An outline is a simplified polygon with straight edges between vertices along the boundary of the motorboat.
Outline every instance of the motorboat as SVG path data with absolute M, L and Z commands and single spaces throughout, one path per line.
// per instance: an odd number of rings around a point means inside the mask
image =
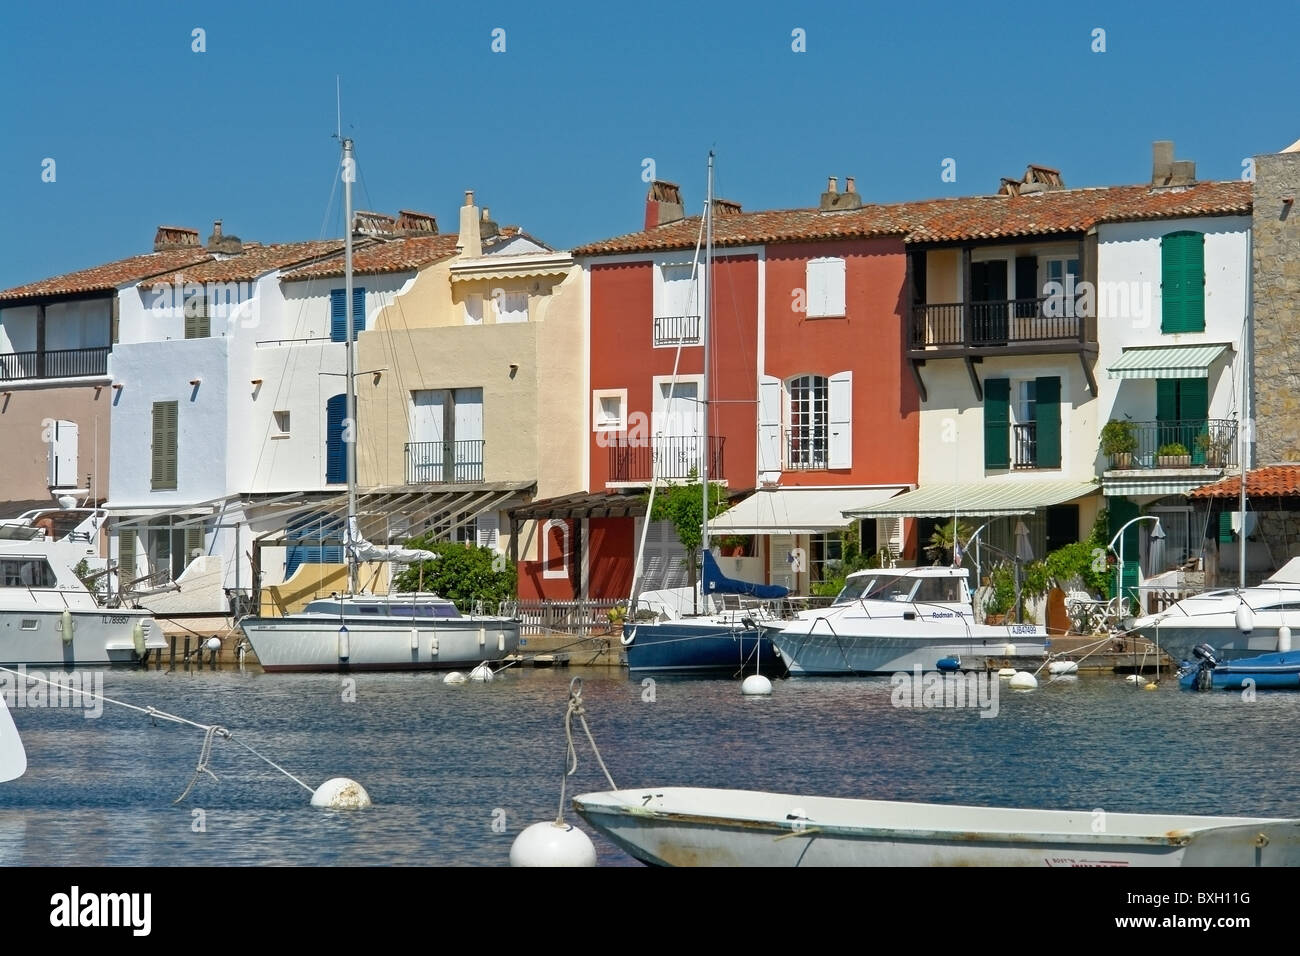
M 1300 651 L 1275 652 L 1251 657 L 1242 657 L 1226 662 L 1219 660 L 1215 648 L 1203 643 L 1192 649 L 1197 662 L 1185 664 L 1178 673 L 1180 685 L 1186 689 L 1202 690 L 1221 689 L 1225 690 L 1274 689 L 1300 690 Z
M 790 620 L 763 621 L 759 625 L 793 675 L 862 675 L 938 669 L 940 660 L 959 659 L 965 667 L 982 668 L 989 659 L 1040 658 L 1047 654 L 1048 636 L 1045 628 L 1031 624 L 976 624 L 967 571 L 960 567 L 923 566 L 864 570 L 849 575 L 841 592 L 830 607 L 799 612 Z

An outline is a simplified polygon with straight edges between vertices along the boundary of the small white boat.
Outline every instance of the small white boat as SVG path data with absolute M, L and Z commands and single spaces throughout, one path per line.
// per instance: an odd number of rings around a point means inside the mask
M 999 808 L 821 797 L 705 788 L 645 788 L 585 794 L 572 799 L 574 808 L 585 820 L 636 859 L 649 864 L 676 866 L 968 866 L 1124 867 L 1133 866 L 1300 866 L 1300 819 L 1165 815 Z

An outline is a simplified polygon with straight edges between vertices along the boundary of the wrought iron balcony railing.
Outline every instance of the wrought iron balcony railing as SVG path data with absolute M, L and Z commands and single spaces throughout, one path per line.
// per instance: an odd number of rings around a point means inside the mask
M 406 470 L 406 483 L 441 483 L 484 482 L 484 440 L 464 440 L 458 441 L 409 442 L 405 444 Z

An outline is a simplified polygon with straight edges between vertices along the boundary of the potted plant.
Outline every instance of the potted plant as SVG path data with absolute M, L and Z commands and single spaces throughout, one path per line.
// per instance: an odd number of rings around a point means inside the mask
M 1137 427 L 1135 423 L 1126 417 L 1124 420 L 1111 419 L 1103 427 L 1101 433 L 1101 449 L 1104 454 L 1110 456 L 1115 469 L 1126 469 L 1131 467 L 1132 453 L 1138 449 Z
M 1014 568 L 1009 564 L 1003 563 L 994 567 L 989 574 L 989 591 L 984 600 L 985 624 L 998 625 L 1005 623 L 1007 613 L 1014 607 L 1016 595 L 1015 576 Z
M 1190 454 L 1186 446 L 1178 442 L 1171 442 L 1160 446 L 1157 452 L 1157 463 L 1159 468 L 1174 468 L 1190 466 Z
M 1220 432 L 1216 434 L 1207 431 L 1197 436 L 1195 440 L 1197 448 L 1203 452 L 1206 465 L 1217 468 L 1225 466 L 1230 439 L 1226 433 Z
M 627 606 L 617 605 L 608 609 L 607 614 L 610 627 L 610 633 L 621 633 L 627 614 Z

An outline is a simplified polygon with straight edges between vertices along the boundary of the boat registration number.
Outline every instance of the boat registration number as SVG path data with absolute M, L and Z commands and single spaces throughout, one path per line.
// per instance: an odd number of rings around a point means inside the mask
M 129 618 L 125 615 L 103 615 L 100 621 L 104 624 L 125 624 Z
M 1018 624 L 1013 625 L 1009 625 L 1008 629 L 1011 634 L 1032 634 L 1036 633 L 1036 629 L 1035 625 Z

